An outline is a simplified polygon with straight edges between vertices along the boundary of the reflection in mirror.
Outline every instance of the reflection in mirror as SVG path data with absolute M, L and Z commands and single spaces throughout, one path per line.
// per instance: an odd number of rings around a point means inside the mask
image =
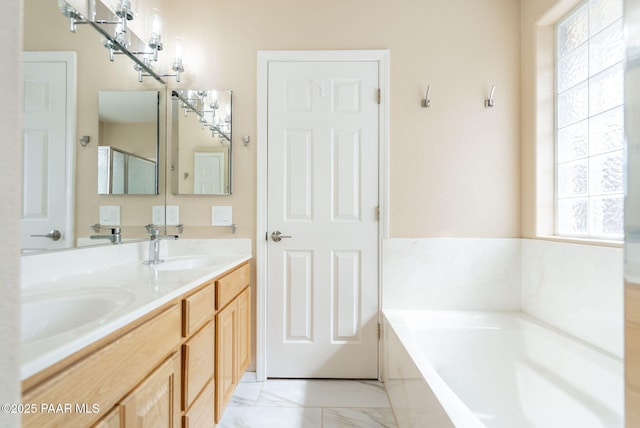
M 181 91 L 173 91 L 171 103 L 171 185 L 173 194 L 190 194 L 227 195 L 231 194 L 232 92 L 215 90 L 185 90 Z
M 68 160 L 51 159 L 50 171 L 64 172 L 60 181 L 70 196 L 65 218 L 53 224 L 43 224 L 29 230 L 23 221 L 22 234 L 32 242 L 23 241 L 23 251 L 36 252 L 88 245 L 112 245 L 108 239 L 89 239 L 93 235 L 106 235 L 116 226 L 121 228 L 122 242 L 149 238 L 144 226 L 152 222 L 153 206 L 165 206 L 165 151 L 167 99 L 166 86 L 151 78 L 144 78 L 141 84 L 130 59 L 116 54 L 114 61 L 110 61 L 110 50 L 103 48 L 103 36 L 87 25 L 77 25 L 77 33 L 69 32 L 69 19 L 60 12 L 56 0 L 29 0 L 24 2 L 23 47 L 26 52 L 22 60 L 34 63 L 28 56 L 46 54 L 47 58 L 38 60 L 45 67 L 44 76 L 51 79 L 65 73 L 52 73 L 49 63 L 53 63 L 55 69 L 77 70 L 77 79 L 65 79 L 61 94 L 50 92 L 48 97 L 29 96 L 30 101 L 49 99 L 64 115 L 55 123 L 62 126 L 62 131 L 55 135 L 65 135 L 68 142 Z M 98 114 L 98 95 L 100 91 L 142 91 L 159 92 L 160 100 L 158 127 L 160 146 L 158 154 L 141 154 L 144 158 L 159 162 L 158 188 L 162 194 L 150 195 L 101 195 L 97 193 L 98 183 L 97 163 L 98 155 L 98 141 L 102 141 Z M 30 187 L 28 183 L 23 183 L 31 212 L 43 201 Z M 101 207 L 121 207 L 118 223 L 104 217 Z M 24 161 L 34 168 L 43 157 L 37 157 L 33 152 L 34 145 L 30 145 L 24 155 Z M 50 191 L 53 181 L 39 181 L 52 201 L 66 201 Z M 54 53 L 75 57 L 75 65 L 62 63 L 60 58 L 50 58 Z M 62 155 L 66 149 L 52 149 L 49 144 L 49 154 Z M 141 42 L 132 31 L 131 36 L 132 49 Z M 37 120 L 32 130 L 38 130 L 42 120 Z M 37 83 L 46 81 L 37 77 L 30 80 Z M 102 229 L 94 230 L 92 226 L 102 224 Z M 33 67 L 23 67 L 24 71 L 32 72 Z M 38 84 L 28 91 L 45 86 Z M 64 108 L 72 106 L 75 100 L 75 109 Z M 129 24 L 141 21 L 137 18 Z M 41 216 L 49 220 L 52 216 Z M 81 142 L 85 136 L 90 139 Z M 53 135 L 40 132 L 40 135 Z
M 158 112 L 159 93 L 155 91 L 100 91 L 98 96 L 99 134 L 98 161 L 98 194 L 158 194 L 158 152 L 159 148 L 158 133 Z

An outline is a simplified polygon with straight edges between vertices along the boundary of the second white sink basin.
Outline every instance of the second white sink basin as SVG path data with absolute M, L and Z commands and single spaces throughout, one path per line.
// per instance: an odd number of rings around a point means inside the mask
M 116 288 L 88 288 L 86 289 L 63 292 L 58 294 L 43 294 L 32 296 L 24 296 L 21 308 L 21 343 L 27 343 L 32 342 L 55 336 L 75 329 L 105 317 L 135 300 L 135 295 L 127 290 Z

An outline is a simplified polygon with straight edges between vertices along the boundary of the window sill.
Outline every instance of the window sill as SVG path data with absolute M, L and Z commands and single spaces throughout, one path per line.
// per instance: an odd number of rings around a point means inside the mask
M 624 241 L 605 240 L 593 239 L 587 239 L 568 237 L 553 236 L 539 235 L 535 239 L 567 243 L 590 245 L 609 247 L 620 248 L 624 248 Z

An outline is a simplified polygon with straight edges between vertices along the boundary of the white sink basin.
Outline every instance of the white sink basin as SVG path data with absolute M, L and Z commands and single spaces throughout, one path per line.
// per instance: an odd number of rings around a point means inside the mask
M 21 343 L 28 343 L 55 336 L 75 329 L 103 318 L 132 302 L 135 298 L 134 294 L 126 290 L 115 288 L 87 288 L 87 289 L 64 292 L 56 294 L 43 294 L 23 297 L 21 309 Z
M 160 271 L 173 271 L 199 269 L 212 267 L 226 263 L 228 258 L 227 257 L 203 256 L 185 256 L 183 257 L 175 257 L 166 259 L 165 261 L 157 265 L 153 265 L 153 269 Z

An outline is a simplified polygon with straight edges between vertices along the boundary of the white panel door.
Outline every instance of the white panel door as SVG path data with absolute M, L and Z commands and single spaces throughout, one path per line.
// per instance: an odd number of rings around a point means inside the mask
M 75 62 L 69 58 L 70 54 L 53 53 L 25 53 L 25 59 L 23 63 L 24 101 L 23 124 L 23 198 L 22 221 L 22 245 L 24 250 L 55 249 L 73 246 L 72 215 L 73 187 L 69 177 L 69 170 L 73 170 L 73 159 L 68 150 L 69 135 L 73 131 L 68 129 L 69 115 L 75 113 L 69 104 L 68 90 L 75 94 L 74 88 L 70 88 L 70 75 L 75 76 Z M 59 240 L 52 236 L 51 231 L 57 231 L 61 234 Z
M 378 62 L 357 62 L 273 62 L 269 63 L 268 94 L 268 290 L 268 322 L 267 377 L 338 378 L 378 378 L 378 227 L 377 218 L 378 196 Z M 283 237 L 277 242 L 270 236 L 279 232 Z
M 224 153 L 208 152 L 196 152 L 194 155 L 194 194 L 223 194 L 224 172 Z

